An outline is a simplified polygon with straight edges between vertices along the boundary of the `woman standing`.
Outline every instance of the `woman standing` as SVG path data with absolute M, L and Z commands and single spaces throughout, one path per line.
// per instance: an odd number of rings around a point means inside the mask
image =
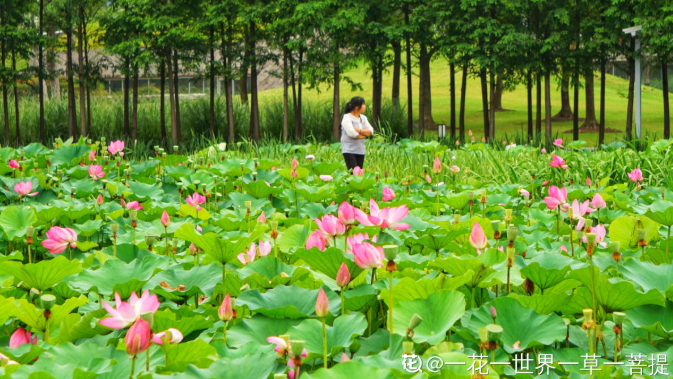
M 366 107 L 364 98 L 356 96 L 351 99 L 346 105 L 345 112 L 341 124 L 341 148 L 348 171 L 352 173 L 352 170 L 356 167 L 363 169 L 365 154 L 365 138 L 371 136 L 374 132 L 373 128 L 364 114 Z

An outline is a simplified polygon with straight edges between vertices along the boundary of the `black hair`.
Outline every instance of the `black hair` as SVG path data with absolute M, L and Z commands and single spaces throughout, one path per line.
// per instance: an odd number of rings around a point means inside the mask
M 355 96 L 346 104 L 344 114 L 349 113 L 355 109 L 361 107 L 365 102 L 364 98 L 357 96 Z

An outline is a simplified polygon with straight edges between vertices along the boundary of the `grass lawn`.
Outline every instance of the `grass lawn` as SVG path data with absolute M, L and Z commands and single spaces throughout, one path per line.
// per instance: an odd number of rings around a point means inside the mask
M 517 132 L 525 132 L 527 123 L 527 95 L 525 85 L 518 85 L 514 91 L 503 93 L 503 107 L 509 111 L 496 113 L 496 134 L 502 138 L 506 132 L 509 137 Z M 628 81 L 612 75 L 607 75 L 606 90 L 606 127 L 624 131 L 626 122 Z M 431 70 L 433 117 L 437 123 L 444 119 L 448 122 L 450 115 L 449 67 L 445 59 L 436 59 L 431 66 Z M 650 133 L 661 137 L 663 132 L 663 96 L 661 90 L 643 86 L 642 99 L 643 135 Z M 481 110 L 481 94 L 479 78 L 469 77 L 466 95 L 466 129 L 472 130 L 479 140 L 483 134 L 483 118 Z M 351 91 L 348 83 L 342 81 L 341 88 L 342 105 L 352 96 L 359 95 L 370 101 L 372 90 L 372 82 L 365 65 L 362 64 L 346 73 L 351 79 L 362 84 L 363 91 Z M 304 99 L 311 101 L 320 101 L 331 102 L 333 92 L 326 85 L 321 88 L 321 92 L 314 90 L 304 92 Z M 555 77 L 552 84 L 552 117 L 561 109 L 560 83 Z M 572 134 L 560 134 L 572 128 L 572 122 L 553 122 L 553 132 L 566 140 L 572 139 Z M 260 101 L 276 101 L 282 98 L 282 88 L 260 92 Z M 389 97 L 392 91 L 392 68 L 384 77 L 383 93 L 385 97 Z M 414 117 L 418 116 L 418 76 L 413 76 L 413 97 Z M 600 74 L 595 72 L 595 99 L 597 118 L 599 112 Z M 580 138 L 595 144 L 598 137 L 597 133 L 580 134 Z M 584 88 L 580 92 L 580 118 L 584 118 L 585 108 Z M 401 101 L 406 104 L 406 75 L 401 80 Z M 456 78 L 457 88 L 456 107 L 459 108 L 459 92 L 462 74 L 457 71 Z M 606 134 L 606 143 L 622 138 L 623 133 Z M 571 88 L 571 105 L 573 101 Z M 633 133 L 635 137 L 635 121 Z M 533 98 L 535 102 L 535 92 Z

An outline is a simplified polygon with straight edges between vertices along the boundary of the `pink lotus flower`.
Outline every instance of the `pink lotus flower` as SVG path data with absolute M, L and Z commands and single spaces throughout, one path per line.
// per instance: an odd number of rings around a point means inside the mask
M 103 194 L 98 194 L 98 196 L 96 200 L 97 205 L 99 205 L 99 206 L 103 204 L 104 203 L 104 199 L 102 195 Z
M 326 247 L 326 241 L 322 234 L 319 230 L 315 230 L 308 238 L 306 242 L 305 247 L 307 250 L 312 248 L 313 247 L 317 247 L 320 251 L 324 251 Z
M 32 338 L 31 332 L 27 331 L 20 326 L 11 336 L 9 342 L 9 348 L 15 349 L 25 344 L 29 344 L 36 345 L 37 343 L 37 334 Z
M 224 299 L 221 305 L 218 309 L 218 318 L 223 321 L 231 321 L 234 317 L 234 313 L 233 304 L 231 298 L 229 294 L 227 294 Z
M 42 246 L 49 250 L 50 254 L 58 254 L 64 251 L 69 245 L 72 249 L 77 247 L 77 235 L 74 230 L 67 228 L 63 228 L 56 226 L 52 226 L 46 234 L 47 239 L 42 241 Z
M 90 162 L 93 162 L 95 160 L 96 156 L 96 150 L 91 150 L 89 153 L 88 157 Z
M 334 178 L 330 175 L 320 175 L 319 177 L 322 181 L 327 182 L 329 182 L 333 180 Z
M 296 170 L 298 167 L 298 162 L 296 158 L 297 157 L 294 157 L 291 163 L 291 168 L 292 170 Z
M 353 175 L 362 176 L 364 175 L 365 171 L 358 166 L 356 166 L 353 170 Z
M 458 166 L 454 165 L 453 165 L 449 167 L 449 170 L 455 174 L 459 173 L 460 172 L 460 168 Z
M 441 162 L 437 156 L 436 156 L 434 160 L 432 170 L 435 174 L 439 174 L 441 172 L 442 166 Z
M 389 207 L 379 210 L 378 205 L 374 199 L 370 199 L 370 214 L 369 216 L 359 209 L 355 209 L 356 218 L 362 225 L 369 226 L 378 226 L 381 228 L 391 228 L 395 230 L 405 230 L 411 228 L 410 224 L 398 222 L 406 217 L 409 211 L 406 205 L 404 205 L 397 207 Z
M 296 179 L 298 177 L 298 173 L 296 169 L 292 169 L 290 173 L 290 175 L 292 179 Z
M 169 214 L 164 210 L 161 217 L 160 221 L 161 223 L 165 228 L 169 226 L 170 224 L 171 223 Z
M 428 174 L 426 174 L 425 177 L 426 180 L 429 184 L 432 183 L 432 180 Z
M 470 136 L 474 135 L 473 134 L 472 130 L 468 130 L 468 135 Z
M 606 235 L 606 231 L 605 227 L 601 224 L 599 224 L 594 227 L 590 227 L 590 233 L 594 233 L 596 235 L 595 244 L 600 246 L 604 248 L 608 245 L 603 241 Z M 587 243 L 586 233 L 582 238 L 584 243 Z
M 338 211 L 338 217 L 342 224 L 347 225 L 352 225 L 356 222 L 355 213 L 355 208 L 345 201 L 340 204 Z
M 195 191 L 193 195 L 188 195 L 186 199 L 186 202 L 193 207 L 195 207 L 197 211 L 203 210 L 200 204 L 204 204 L 206 200 L 205 196 L 203 196 L 196 192 Z
M 581 203 L 576 199 L 574 199 L 572 204 L 573 218 L 576 219 L 583 216 L 587 214 L 596 211 L 590 207 L 590 201 L 588 200 L 584 201 L 586 202 Z
M 259 254 L 261 257 L 266 256 L 271 252 L 271 245 L 269 241 L 259 241 L 258 248 Z
M 549 196 L 544 198 L 544 200 L 549 210 L 550 209 L 555 209 L 559 206 L 562 211 L 566 212 L 568 208 L 567 199 L 567 192 L 564 186 L 561 190 L 555 186 L 551 186 L 548 190 Z
M 565 162 L 561 157 L 554 155 L 552 155 L 552 159 L 550 163 L 550 166 L 564 169 L 568 169 L 569 168 Z
M 591 179 L 588 177 L 587 176 L 585 183 L 588 187 L 591 187 L 592 183 Z
M 20 166 L 17 161 L 18 160 L 13 159 L 9 161 L 9 167 L 13 169 L 19 168 Z
M 244 265 L 247 265 L 245 264 L 250 263 L 255 260 L 257 248 L 256 250 L 256 244 L 253 242 L 249 248 L 248 250 L 237 255 L 238 260 Z
M 267 221 L 266 217 L 265 212 L 262 211 L 262 212 L 258 218 L 257 217 L 257 222 L 260 223 L 266 223 Z
M 483 136 L 481 141 L 484 143 L 486 142 L 486 138 L 484 137 Z
M 105 174 L 106 173 L 102 171 L 102 166 L 100 165 L 90 165 L 88 169 L 88 172 L 91 177 L 95 182 L 99 179 L 97 178 L 103 178 Z
M 541 148 L 540 152 L 543 154 L 547 153 L 546 152 L 546 149 L 545 148 Z
M 140 318 L 128 329 L 125 339 L 126 345 L 126 351 L 130 356 L 135 356 L 149 348 L 152 342 L 151 337 L 151 331 L 148 322 Z
M 148 290 L 145 290 L 140 298 L 133 292 L 130 297 L 129 302 L 123 302 L 118 293 L 115 293 L 116 308 L 111 307 L 107 302 L 102 301 L 102 305 L 107 311 L 111 317 L 106 318 L 99 320 L 99 324 L 114 329 L 122 329 L 132 324 L 139 319 L 142 314 L 156 312 L 160 305 L 157 295 L 150 295 Z
M 351 278 L 350 273 L 348 267 L 343 261 L 337 273 L 336 278 L 336 285 L 342 288 L 347 286 L 350 282 Z
M 269 343 L 275 344 L 277 346 L 273 349 L 278 353 L 279 356 L 284 356 L 287 351 L 288 353 L 288 346 L 286 341 L 282 338 L 275 336 L 271 336 L 265 340 Z M 304 348 L 300 356 L 305 358 L 306 356 L 307 358 L 307 350 Z M 292 359 L 288 360 L 292 362 Z
M 139 201 L 133 201 L 128 203 L 127 202 L 126 207 L 127 209 L 136 210 L 143 210 L 144 208 L 140 205 Z
M 607 204 L 599 193 L 595 193 L 591 201 L 591 206 L 595 208 L 596 209 L 603 209 L 607 207 Z
M 354 257 L 354 261 L 359 267 L 364 269 L 373 268 L 379 268 L 383 267 L 384 254 L 382 248 L 374 246 L 366 242 L 359 244 L 354 244 L 352 247 L 352 252 Z
M 167 331 L 170 337 L 167 342 L 170 344 L 179 344 L 183 339 L 182 333 L 178 330 L 174 328 L 169 328 Z M 153 334 L 152 338 L 152 342 L 158 345 L 163 345 L 164 341 L 163 340 L 167 333 L 166 331 Z
M 568 252 L 567 247 L 565 245 L 561 245 L 559 248 L 560 251 Z
M 108 150 L 111 155 L 115 155 L 119 152 L 119 155 L 123 157 L 124 153 L 123 154 L 124 147 L 125 145 L 123 141 L 119 140 L 113 142 L 112 141 L 108 147 Z
M 325 318 L 329 312 L 329 301 L 323 289 L 320 288 L 317 298 L 315 306 L 315 310 L 317 317 L 321 318 Z
M 560 138 L 554 140 L 553 145 L 557 147 L 561 147 L 562 149 L 563 145 L 563 140 Z
M 519 192 L 524 198 L 528 198 L 530 197 L 530 193 L 526 190 L 525 189 L 521 189 Z
M 510 144 L 505 147 L 505 149 L 506 151 L 517 146 L 517 145 L 513 143 L 514 144 Z
M 470 244 L 476 249 L 478 254 L 481 254 L 481 250 L 485 249 L 488 245 L 488 240 L 481 226 L 476 221 L 473 225 L 471 233 L 469 239 Z
M 311 154 L 307 155 L 306 154 L 305 159 L 311 160 L 314 160 L 315 158 L 315 156 Z
M 643 181 L 643 177 L 642 172 L 640 169 L 636 168 L 631 172 L 627 174 L 629 178 L 632 182 L 641 181 Z
M 388 187 L 384 187 L 382 191 L 383 195 L 382 197 L 382 201 L 386 202 L 392 200 L 396 197 L 394 191 Z
M 30 192 L 32 189 L 32 182 L 28 181 L 29 182 L 22 182 L 16 183 L 14 187 L 14 191 L 18 193 L 21 196 L 34 196 L 38 194 L 38 192 Z
M 323 235 L 331 237 L 339 236 L 344 234 L 346 230 L 345 226 L 337 217 L 328 214 L 323 216 L 321 220 L 315 217 L 315 221 Z
M 352 247 L 356 244 L 360 244 L 366 241 L 370 240 L 370 238 L 368 234 L 369 233 L 359 233 L 354 235 L 347 238 L 347 244 L 348 250 L 352 250 Z M 373 236 L 371 239 L 372 242 L 376 243 L 377 241 L 377 236 Z M 346 252 L 352 253 L 352 251 L 348 251 Z
M 460 140 L 456 140 L 455 144 L 457 145 L 455 146 L 460 146 Z

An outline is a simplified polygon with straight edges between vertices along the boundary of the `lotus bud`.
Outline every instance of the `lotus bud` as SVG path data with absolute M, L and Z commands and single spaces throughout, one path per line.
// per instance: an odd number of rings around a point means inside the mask
M 644 240 L 646 235 L 646 230 L 644 229 L 637 229 L 637 235 L 639 240 Z
M 490 306 L 490 315 L 491 317 L 494 321 L 495 323 L 495 319 L 497 318 L 497 311 L 494 306 Z
M 305 341 L 303 340 L 290 340 L 290 350 L 292 351 L 293 355 L 297 355 L 297 356 L 301 355 L 302 352 L 305 346 Z
M 490 223 L 492 228 L 495 232 L 499 232 L 500 228 L 501 228 L 501 224 L 500 220 L 492 220 Z
M 329 301 L 322 287 L 319 291 L 315 306 L 315 310 L 316 314 L 319 318 L 325 318 L 329 313 Z
M 617 325 L 621 326 L 625 320 L 626 316 L 626 314 L 622 312 L 613 312 L 613 322 Z
M 395 245 L 384 245 L 383 248 L 385 258 L 389 261 L 393 261 L 396 257 L 399 252 L 399 246 Z
M 351 277 L 350 278 L 350 273 L 348 267 L 343 261 L 337 273 L 336 278 L 336 283 L 339 287 L 343 288 L 347 286 L 349 284 Z
M 198 248 L 193 244 L 195 243 L 191 243 L 189 247 L 189 251 L 191 255 L 195 255 L 198 251 Z
M 513 225 L 509 225 L 507 229 L 507 237 L 509 241 L 515 241 L 518 235 L 518 231 L 517 227 Z
M 414 342 L 412 341 L 403 341 L 403 354 L 405 354 L 409 355 L 413 354 L 414 348 Z
M 590 245 L 594 245 L 595 243 L 596 238 L 596 234 L 594 233 L 586 233 L 586 239 L 588 244 Z
M 40 296 L 40 306 L 42 309 L 49 310 L 54 306 L 56 301 L 56 297 L 53 295 L 49 294 L 45 294 Z
M 486 327 L 480 327 L 482 328 L 478 328 L 478 332 L 479 336 L 481 342 L 487 342 L 488 340 L 488 332 Z
M 420 315 L 416 314 L 414 314 L 411 319 L 409 324 L 408 329 L 412 331 L 422 323 L 423 319 Z
M 613 241 L 609 243 L 609 247 L 612 253 L 615 253 L 620 251 L 620 241 Z
M 487 337 L 488 341 L 493 342 L 497 342 L 500 338 L 503 332 L 503 327 L 499 325 L 495 324 L 490 324 L 486 326 L 487 330 Z

